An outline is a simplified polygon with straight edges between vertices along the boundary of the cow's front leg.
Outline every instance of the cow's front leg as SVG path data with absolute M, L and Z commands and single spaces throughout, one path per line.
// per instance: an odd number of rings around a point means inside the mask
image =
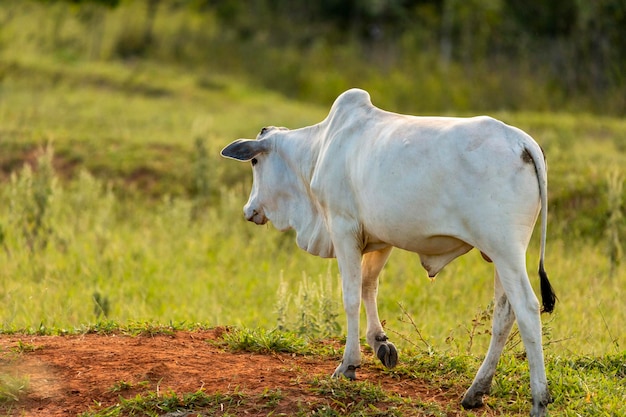
M 378 314 L 377 305 L 378 277 L 388 258 L 391 252 L 392 247 L 390 246 L 381 250 L 367 253 L 363 256 L 361 265 L 362 273 L 362 299 L 365 307 L 367 320 L 367 329 L 366 338 L 368 343 L 378 358 L 386 367 L 391 368 L 397 364 L 398 358 L 397 348 L 389 341 L 382 327 Z
M 344 220 L 333 220 L 333 242 L 342 281 L 343 300 L 347 321 L 347 335 L 343 358 L 341 363 L 336 369 L 333 376 L 338 378 L 342 375 L 352 380 L 356 379 L 356 369 L 360 366 L 359 319 L 361 296 L 361 250 L 355 238 L 354 228 Z

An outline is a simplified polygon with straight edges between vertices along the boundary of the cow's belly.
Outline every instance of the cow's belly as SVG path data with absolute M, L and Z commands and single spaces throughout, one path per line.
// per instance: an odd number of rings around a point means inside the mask
M 450 236 L 433 236 L 429 237 L 420 237 L 409 241 L 400 239 L 388 239 L 384 242 L 378 240 L 368 243 L 365 248 L 365 252 L 377 250 L 390 245 L 396 247 L 419 254 L 422 266 L 428 273 L 429 277 L 433 277 L 445 267 L 448 263 L 471 250 L 473 246 L 457 238 Z
M 460 247 L 468 245 L 468 244 L 454 237 L 446 236 L 431 236 L 433 237 L 423 238 L 413 242 L 409 242 L 401 248 L 410 251 L 418 253 L 427 256 L 436 256 L 452 252 L 458 250 Z
M 368 237 L 366 249 L 375 250 L 387 246 L 393 246 L 405 250 L 428 256 L 435 256 L 448 253 L 454 251 L 463 246 L 473 247 L 458 237 L 450 235 L 421 235 L 418 233 L 412 233 L 409 229 L 389 235 L 385 233 L 378 233 L 374 234 L 368 233 Z

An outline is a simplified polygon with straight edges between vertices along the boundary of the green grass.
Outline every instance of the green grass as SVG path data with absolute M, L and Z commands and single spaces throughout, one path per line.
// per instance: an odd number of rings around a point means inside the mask
M 551 414 L 567 416 L 583 415 L 588 416 L 617 416 L 623 412 L 623 401 L 625 390 L 622 382 L 626 366 L 626 357 L 623 353 L 600 357 L 588 357 L 584 356 L 573 358 L 549 354 L 546 360 L 549 385 L 554 401 L 549 408 Z M 430 354 L 418 353 L 410 357 L 396 369 L 388 372 L 403 378 L 418 378 L 449 392 L 448 396 L 451 402 L 458 399 L 465 388 L 469 387 L 475 372 L 480 364 L 478 358 L 472 356 L 443 354 L 437 352 Z M 501 411 L 506 415 L 526 415 L 530 398 L 527 363 L 524 355 L 512 353 L 505 353 L 500 361 L 494 380 L 491 393 L 486 399 L 486 406 Z
M 190 412 L 202 415 L 212 415 L 217 414 L 227 416 L 241 415 L 242 408 L 250 412 L 263 412 L 271 416 L 284 398 L 281 389 L 267 390 L 259 394 L 249 394 L 239 391 L 223 393 L 209 394 L 202 391 L 180 395 L 173 393 L 159 394 L 149 391 L 128 399 L 121 398 L 120 402 L 114 406 L 99 409 L 95 406 L 93 410 L 81 414 L 82 417 L 109 417 L 129 415 L 163 415 L 163 413 Z M 302 402 L 297 408 L 294 415 L 301 416 L 314 414 L 324 416 L 401 416 L 412 410 L 408 402 L 389 396 L 383 391 L 372 384 L 341 381 L 330 381 L 321 385 L 327 385 L 327 389 L 317 388 L 321 383 L 315 382 L 310 392 L 319 396 L 312 401 Z M 337 397 L 333 400 L 321 398 L 331 393 Z M 446 415 L 441 413 L 436 415 Z
M 149 391 L 131 398 L 120 398 L 120 402 L 113 406 L 83 413 L 80 417 L 113 417 L 131 415 L 138 415 L 155 416 L 182 411 L 201 411 L 210 414 L 227 412 L 219 415 L 236 415 L 236 410 L 245 400 L 245 396 L 237 393 L 223 394 L 208 394 L 200 390 L 196 392 L 179 395 L 173 392 L 161 393 Z
M 313 379 L 311 383 L 311 391 L 323 397 L 332 398 L 332 406 L 323 405 L 318 408 L 318 412 L 328 412 L 332 415 L 357 415 L 360 413 L 368 413 L 365 415 L 391 415 L 402 416 L 401 410 L 403 405 L 409 402 L 398 396 L 392 395 L 385 391 L 382 386 L 369 382 L 356 382 L 343 379 L 325 379 Z M 384 410 L 380 408 L 381 403 L 385 403 Z

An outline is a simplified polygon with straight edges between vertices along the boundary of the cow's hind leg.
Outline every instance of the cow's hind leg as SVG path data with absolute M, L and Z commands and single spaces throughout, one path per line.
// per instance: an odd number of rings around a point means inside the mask
M 496 270 L 494 281 L 495 281 L 495 302 L 493 314 L 492 332 L 492 336 L 489 348 L 486 356 L 472 384 L 463 397 L 462 404 L 463 408 L 475 408 L 483 405 L 483 395 L 490 393 L 492 380 L 500 357 L 513 324 L 515 317 Z
M 378 278 L 380 272 L 384 266 L 390 254 L 392 247 L 390 246 L 380 250 L 367 253 L 363 256 L 361 265 L 362 275 L 362 299 L 366 311 L 367 323 L 367 327 L 366 340 L 376 355 L 386 367 L 391 368 L 397 364 L 398 358 L 397 348 L 389 341 L 383 329 L 379 318 L 377 306 Z
M 541 325 L 539 303 L 530 284 L 525 267 L 525 260 L 523 254 L 517 257 L 513 256 L 507 258 L 494 260 L 502 287 L 515 316 L 526 352 L 529 365 L 532 400 L 532 407 L 530 415 L 534 417 L 542 417 L 546 415 L 547 405 L 552 401 L 548 389 L 542 345 Z

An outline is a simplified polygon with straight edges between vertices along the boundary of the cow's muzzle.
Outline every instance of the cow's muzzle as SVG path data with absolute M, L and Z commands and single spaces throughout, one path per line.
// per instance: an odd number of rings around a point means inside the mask
M 247 220 L 253 222 L 258 225 L 262 225 L 266 223 L 267 223 L 268 220 L 264 213 L 256 210 L 252 210 L 250 213 L 246 212 L 244 214 Z

